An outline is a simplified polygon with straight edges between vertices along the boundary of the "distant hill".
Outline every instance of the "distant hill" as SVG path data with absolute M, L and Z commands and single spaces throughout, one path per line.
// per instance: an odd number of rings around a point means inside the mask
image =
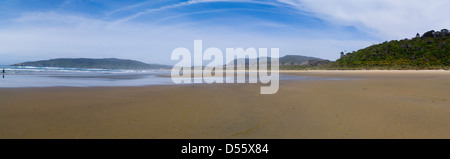
M 286 56 L 279 58 L 279 62 L 280 66 L 318 66 L 326 64 L 330 62 L 329 60 L 319 59 L 321 58 L 312 57 L 297 55 L 286 55 Z M 258 65 L 259 59 L 258 57 L 258 60 L 257 58 L 255 63 L 250 63 L 248 58 L 245 59 L 245 64 L 246 66 L 251 65 Z M 267 60 L 268 64 L 269 66 L 270 64 L 270 56 Z M 236 65 L 237 63 L 237 59 L 233 61 Z M 231 65 L 233 63 L 231 62 L 227 65 Z
M 125 69 L 134 70 L 139 69 L 137 70 L 150 69 L 170 69 L 172 66 L 153 64 L 148 64 L 141 62 L 133 60 L 120 59 L 112 58 L 99 59 L 81 58 L 57 58 L 59 59 L 54 59 L 38 61 L 26 62 L 15 64 L 13 66 L 24 66 L 47 67 L 53 67 L 76 68 L 85 68 L 108 69 Z
M 304 65 L 308 66 L 317 63 L 327 63 L 331 61 L 327 60 L 321 59 L 320 58 L 304 56 L 296 55 L 287 55 L 283 57 L 282 57 L 279 59 L 280 65 L 298 65 L 302 66 Z
M 336 61 L 333 65 L 338 67 L 361 68 L 384 68 L 407 69 L 422 69 L 420 68 L 430 69 L 437 68 L 435 69 L 444 68 L 450 66 L 450 34 L 447 29 L 443 29 L 440 31 L 428 31 L 421 36 L 418 33 L 413 39 L 394 40 L 370 46 L 352 53 L 345 53 L 341 52 L 341 58 Z

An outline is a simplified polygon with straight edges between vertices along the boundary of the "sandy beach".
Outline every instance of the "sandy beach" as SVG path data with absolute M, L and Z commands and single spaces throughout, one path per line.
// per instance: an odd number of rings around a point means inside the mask
M 286 138 L 290 139 L 317 138 L 450 138 L 450 71 L 282 71 L 282 74 L 301 76 L 313 76 L 347 78 L 346 80 L 281 81 L 278 93 L 274 95 L 259 95 L 260 84 L 214 84 L 151 86 L 139 87 L 91 87 L 87 88 L 67 87 L 37 88 L 0 88 L 0 138 L 67 138 L 71 139 L 84 138 L 198 138 Z

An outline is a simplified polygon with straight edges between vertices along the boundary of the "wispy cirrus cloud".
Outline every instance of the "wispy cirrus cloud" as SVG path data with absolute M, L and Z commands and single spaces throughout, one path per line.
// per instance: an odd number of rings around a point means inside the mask
M 169 0 L 149 0 L 147 1 L 146 1 L 130 5 L 124 6 L 126 7 L 121 7 L 117 9 L 115 9 L 106 13 L 108 15 L 114 14 L 120 12 L 127 11 L 142 7 L 146 6 L 160 2 L 166 1 L 166 2 Z
M 435 0 L 431 1 L 421 0 L 337 0 L 278 0 L 278 1 L 295 7 L 300 10 L 309 12 L 320 18 L 339 25 L 354 26 L 361 30 L 383 39 L 400 38 L 406 38 L 414 36 L 416 32 L 424 32 L 433 29 L 441 29 L 450 27 L 450 20 L 447 20 L 450 13 L 448 6 L 450 6 L 450 1 L 446 0 Z
M 143 15 L 149 14 L 153 12 L 161 11 L 180 7 L 192 5 L 202 3 L 208 3 L 221 2 L 240 3 L 249 3 L 260 4 L 271 5 L 275 6 L 280 5 L 279 3 L 275 3 L 268 1 L 247 0 L 246 0 L 188 0 L 188 1 L 167 5 L 157 8 L 153 8 L 145 10 L 124 18 L 115 21 L 113 24 L 114 25 L 129 21 L 137 18 Z M 130 7 L 134 8 L 137 5 L 132 5 L 134 6 L 128 6 L 122 9 L 119 9 L 118 11 L 126 9 Z M 139 6 L 142 4 L 136 4 Z

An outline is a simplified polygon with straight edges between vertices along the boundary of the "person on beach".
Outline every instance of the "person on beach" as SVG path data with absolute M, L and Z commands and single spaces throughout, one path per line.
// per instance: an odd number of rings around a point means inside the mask
M 2 74 L 3 79 L 5 74 L 5 69 L 3 69 Z

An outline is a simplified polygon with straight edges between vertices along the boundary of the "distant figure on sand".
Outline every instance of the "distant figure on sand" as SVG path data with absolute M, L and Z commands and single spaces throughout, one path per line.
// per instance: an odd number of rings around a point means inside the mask
M 5 74 L 5 69 L 3 69 L 2 73 L 3 77 L 2 75 L 3 79 Z

